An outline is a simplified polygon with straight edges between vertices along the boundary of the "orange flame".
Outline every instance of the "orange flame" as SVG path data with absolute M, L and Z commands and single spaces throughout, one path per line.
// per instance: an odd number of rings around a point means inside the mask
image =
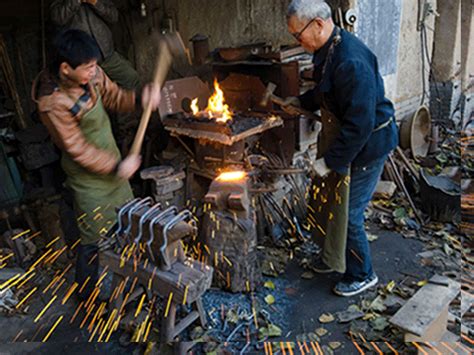
M 229 172 L 224 172 L 219 175 L 219 176 L 215 179 L 219 181 L 230 182 L 234 181 L 243 180 L 247 176 L 246 172 L 242 171 L 233 171 Z
M 216 79 L 214 82 L 214 87 L 215 91 L 213 95 L 209 98 L 207 107 L 204 111 L 207 113 L 210 118 L 215 118 L 217 122 L 224 123 L 232 119 L 232 114 L 227 104 L 225 104 L 224 94 L 219 85 Z M 192 101 L 191 106 L 194 115 L 199 114 L 199 109 L 197 104 L 198 100 L 197 98 Z

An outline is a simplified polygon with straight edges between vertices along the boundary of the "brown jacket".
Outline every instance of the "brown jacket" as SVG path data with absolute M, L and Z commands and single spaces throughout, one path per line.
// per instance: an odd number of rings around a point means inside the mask
M 104 175 L 112 173 L 118 163 L 116 156 L 107 151 L 100 149 L 87 141 L 82 132 L 79 124 L 83 114 L 93 107 L 97 100 L 97 92 L 101 95 L 104 107 L 110 111 L 123 112 L 131 112 L 135 107 L 135 93 L 122 89 L 115 83 L 110 80 L 100 67 L 97 67 L 97 74 L 88 84 L 91 97 L 77 114 L 73 114 L 71 110 L 79 98 L 86 90 L 67 82 L 59 82 L 47 71 L 41 72 L 33 84 L 32 97 L 37 104 L 40 117 L 50 133 L 53 141 L 62 151 L 70 155 L 73 160 L 91 172 Z

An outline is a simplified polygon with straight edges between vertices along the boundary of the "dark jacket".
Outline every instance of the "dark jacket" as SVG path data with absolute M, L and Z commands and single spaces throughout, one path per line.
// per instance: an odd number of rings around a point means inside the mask
M 114 51 L 114 47 L 112 33 L 108 25 L 117 22 L 118 18 L 118 11 L 111 0 L 98 0 L 94 6 L 86 3 L 82 3 L 77 0 L 54 0 L 50 7 L 51 18 L 54 24 L 62 28 L 82 30 L 92 36 L 98 44 L 102 55 L 102 60 L 108 58 Z
M 341 130 L 335 141 L 323 156 L 328 167 L 337 172 L 345 174 L 349 165 L 356 166 L 364 166 L 377 159 L 386 155 L 398 145 L 398 132 L 395 120 L 388 126 L 374 133 L 374 129 L 394 116 L 394 109 L 392 103 L 385 96 L 383 80 L 379 72 L 377 58 L 364 43 L 347 31 L 340 30 L 341 41 L 334 46 L 334 50 L 327 63 L 324 75 L 322 70 L 331 44 L 337 31 L 336 27 L 331 37 L 324 47 L 314 53 L 313 61 L 315 66 L 314 75 L 316 87 L 299 97 L 303 107 L 314 112 L 319 109 L 323 99 L 326 108 L 330 111 L 340 120 Z

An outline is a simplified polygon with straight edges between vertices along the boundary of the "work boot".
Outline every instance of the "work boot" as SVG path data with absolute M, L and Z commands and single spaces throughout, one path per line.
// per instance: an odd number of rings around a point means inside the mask
M 324 273 L 331 273 L 335 271 L 323 262 L 322 257 L 318 257 L 311 265 L 310 267 L 312 271 L 323 274 Z

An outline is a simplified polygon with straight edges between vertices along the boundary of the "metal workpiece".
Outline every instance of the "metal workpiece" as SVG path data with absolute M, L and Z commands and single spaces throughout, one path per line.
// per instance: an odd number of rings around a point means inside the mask
M 148 206 L 152 204 L 154 200 L 150 197 L 146 197 L 146 198 L 140 201 L 128 210 L 128 224 L 127 228 L 124 233 L 127 237 L 129 235 L 132 225 L 132 217 L 133 213 L 139 209 L 139 208 Z M 128 237 L 126 238 L 129 239 Z
M 140 217 L 138 228 L 138 232 L 136 237 L 134 240 L 135 244 L 139 244 L 143 234 L 143 226 L 147 219 L 153 218 L 153 215 L 157 213 L 161 212 L 161 204 L 158 203 L 154 205 Z
M 148 254 L 151 260 L 155 262 L 156 259 L 153 252 L 152 248 L 152 244 L 154 240 L 155 236 L 154 231 L 154 226 L 158 223 L 162 222 L 174 215 L 178 212 L 178 209 L 174 206 L 172 206 L 162 212 L 151 220 L 149 226 L 149 239 L 146 243 L 146 248 L 148 252 Z
M 163 243 L 160 249 L 161 256 L 163 261 L 163 268 L 167 271 L 171 269 L 171 264 L 168 257 L 166 250 L 168 243 L 168 232 L 176 225 L 180 222 L 185 221 L 188 217 L 190 220 L 194 220 L 191 212 L 187 210 L 184 210 L 177 215 L 166 224 L 163 229 Z

